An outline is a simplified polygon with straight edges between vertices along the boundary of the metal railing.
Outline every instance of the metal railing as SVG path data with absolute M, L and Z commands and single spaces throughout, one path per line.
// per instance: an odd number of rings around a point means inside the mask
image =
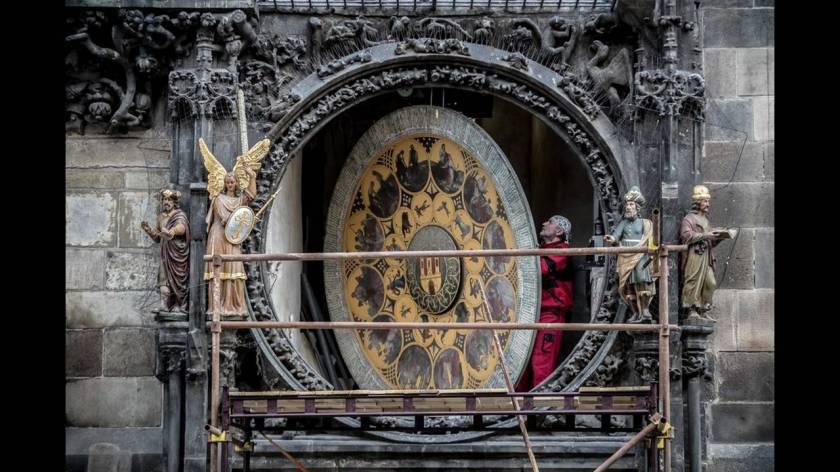
M 221 332 L 226 329 L 259 328 L 357 329 L 489 329 L 493 331 L 511 329 L 577 331 L 619 331 L 658 332 L 659 358 L 659 381 L 662 421 L 670 421 L 670 368 L 669 347 L 670 331 L 680 329 L 677 325 L 667 324 L 669 268 L 667 259 L 670 252 L 682 252 L 687 250 L 687 245 L 644 246 L 631 247 L 536 249 L 406 251 L 307 253 L 244 254 L 238 255 L 204 255 L 203 260 L 212 264 L 213 275 L 211 289 L 214 308 L 221 306 L 220 294 L 221 268 L 224 261 L 256 262 L 261 261 L 316 261 L 350 259 L 438 257 L 472 257 L 625 254 L 647 253 L 659 258 L 660 276 L 660 286 L 659 295 L 660 317 L 664 316 L 667 322 L 654 324 L 617 324 L 492 322 L 460 323 L 377 322 L 226 321 L 222 323 L 218 309 L 212 311 L 211 331 L 212 343 L 211 354 L 210 431 L 218 431 L 220 384 L 220 352 Z M 597 470 L 605 470 L 654 429 L 649 425 L 603 463 Z M 522 418 L 517 415 L 533 470 L 539 471 Z M 211 472 L 218 472 L 218 442 L 211 442 Z M 670 472 L 671 443 L 666 436 L 664 447 L 664 471 Z M 660 241 L 657 224 L 653 242 Z M 507 378 L 508 392 L 513 393 L 513 387 Z M 520 411 L 518 404 L 514 403 L 515 410 Z M 508 372 L 502 361 L 503 371 Z

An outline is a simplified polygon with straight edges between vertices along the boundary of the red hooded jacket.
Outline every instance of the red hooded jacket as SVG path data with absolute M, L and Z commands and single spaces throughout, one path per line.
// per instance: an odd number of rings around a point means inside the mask
M 565 312 L 571 310 L 573 303 L 572 278 L 572 268 L 568 256 L 553 255 L 540 257 L 542 280 L 541 312 L 551 311 L 558 312 Z M 569 244 L 563 240 L 539 246 L 544 249 L 553 248 L 568 248 Z

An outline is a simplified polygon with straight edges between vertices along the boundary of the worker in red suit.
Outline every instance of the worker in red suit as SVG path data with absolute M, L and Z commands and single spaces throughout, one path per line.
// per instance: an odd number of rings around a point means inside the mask
M 571 261 L 568 256 L 554 255 L 540 257 L 542 281 L 541 306 L 539 323 L 564 323 L 573 306 L 572 275 Z M 536 334 L 533 353 L 517 385 L 517 391 L 527 391 L 538 385 L 555 370 L 558 365 L 563 331 L 555 330 L 539 330 Z M 555 215 L 543 223 L 540 235 L 542 243 L 540 247 L 544 249 L 569 247 L 571 224 L 566 217 Z

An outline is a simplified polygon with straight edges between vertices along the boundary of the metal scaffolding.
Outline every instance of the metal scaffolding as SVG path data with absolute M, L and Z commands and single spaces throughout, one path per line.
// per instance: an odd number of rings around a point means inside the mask
M 669 270 L 667 260 L 670 253 L 687 251 L 687 245 L 661 245 L 650 247 L 613 247 L 538 249 L 411 251 L 308 253 L 290 253 L 223 255 L 205 255 L 203 260 L 212 264 L 213 272 L 211 291 L 215 308 L 220 306 L 220 275 L 222 263 L 226 261 L 256 262 L 261 261 L 315 261 L 352 259 L 438 257 L 462 257 L 583 255 L 647 253 L 658 257 L 660 269 L 659 313 L 660 323 L 654 324 L 527 323 L 511 322 L 440 323 L 423 322 L 337 322 L 221 321 L 218 310 L 213 310 L 210 329 L 212 338 L 211 363 L 210 419 L 208 430 L 217 437 L 226 438 L 228 424 L 219 425 L 220 375 L 220 344 L 222 331 L 246 328 L 283 328 L 377 330 L 404 329 L 428 329 L 435 330 L 458 329 L 474 330 L 479 329 L 502 330 L 518 329 L 531 330 L 547 329 L 565 331 L 614 331 L 659 332 L 659 385 L 661 409 L 650 418 L 650 423 L 610 457 L 596 471 L 604 471 L 635 445 L 654 431 L 667 432 L 669 428 L 671 394 L 669 374 L 670 367 L 669 350 L 670 330 L 679 330 L 678 326 L 667 323 Z M 520 415 L 516 415 L 533 471 L 539 471 L 531 446 L 524 420 Z M 219 472 L 219 441 L 210 441 L 211 472 Z M 514 411 L 519 412 L 520 408 L 502 356 L 501 362 Z M 671 438 L 666 434 L 664 438 L 664 472 L 671 472 Z M 650 470 L 659 470 L 656 461 L 649 461 Z M 654 241 L 660 241 L 656 224 Z M 502 348 L 495 337 L 497 351 Z M 227 467 L 227 459 L 222 464 Z

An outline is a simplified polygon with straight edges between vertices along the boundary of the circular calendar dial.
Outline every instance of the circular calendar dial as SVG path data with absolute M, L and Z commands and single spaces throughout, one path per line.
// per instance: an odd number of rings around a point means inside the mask
M 344 215 L 343 250 L 350 251 L 477 249 L 500 249 L 516 247 L 513 231 L 493 177 L 476 158 L 457 143 L 446 137 L 426 133 L 406 136 L 378 151 L 358 178 Z M 353 321 L 465 322 L 517 320 L 516 303 L 518 290 L 516 258 L 507 257 L 480 258 L 427 257 L 406 259 L 349 260 L 342 263 L 343 301 Z M 371 367 L 388 387 L 398 389 L 416 389 L 479 388 L 490 378 L 499 362 L 490 331 L 413 329 L 409 330 L 360 330 L 353 333 Z M 503 349 L 507 347 L 510 333 L 501 331 Z

